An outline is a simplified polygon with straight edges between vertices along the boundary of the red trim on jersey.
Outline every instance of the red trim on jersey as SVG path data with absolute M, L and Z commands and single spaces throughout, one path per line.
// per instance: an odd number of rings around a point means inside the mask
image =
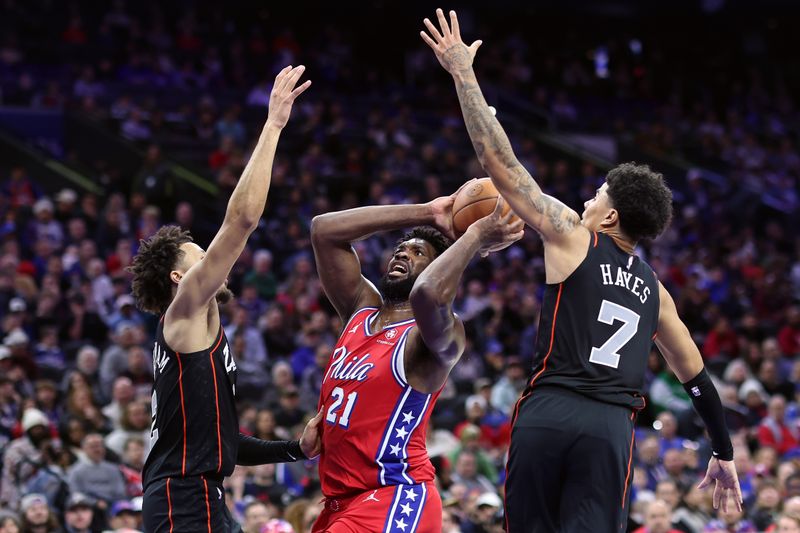
M 182 475 L 185 476 L 186 467 L 187 441 L 186 421 L 185 408 L 184 395 L 182 381 L 182 365 L 179 352 L 176 352 L 176 357 L 179 367 L 179 387 L 181 402 L 181 408 L 183 424 L 183 442 L 182 465 Z
M 207 514 L 207 521 L 208 533 L 211 533 L 210 506 L 208 494 L 208 490 L 207 481 L 205 477 L 206 476 L 202 476 L 204 487 L 205 495 L 205 499 Z
M 654 341 L 657 337 L 658 335 L 658 331 L 656 331 L 653 335 L 651 339 L 652 340 Z
M 217 472 L 221 472 L 222 463 L 221 436 L 220 420 L 219 401 L 217 379 L 216 370 L 213 355 L 220 345 L 225 331 L 221 328 L 218 342 L 217 343 L 210 353 L 210 358 L 212 367 L 214 382 L 216 413 L 216 419 L 218 443 L 218 467 Z
M 174 527 L 172 516 L 172 508 L 170 490 L 169 485 L 170 487 L 170 479 L 168 476 L 166 483 L 166 491 L 168 503 L 168 515 L 170 526 L 170 530 L 169 528 L 170 533 L 174 532 L 173 531 Z
M 211 363 L 213 375 L 215 396 L 216 412 L 217 440 L 218 438 L 218 467 L 217 472 L 221 472 L 222 461 L 221 444 L 220 416 L 219 407 L 219 401 L 217 379 L 217 375 L 212 351 L 209 355 Z
M 554 341 L 554 335 L 558 310 L 563 287 L 563 282 L 559 284 L 559 289 L 553 315 L 553 321 L 551 331 L 551 337 L 548 351 L 543 360 L 543 367 L 531 380 L 529 385 L 531 389 L 535 381 L 545 370 L 547 361 L 552 352 Z M 512 417 L 511 424 L 512 432 L 519 411 L 519 407 L 524 400 L 531 395 L 532 390 L 530 390 L 518 400 L 515 406 Z M 504 484 L 504 489 L 508 482 L 508 466 L 509 460 L 506 463 L 506 476 Z M 506 512 L 506 530 L 509 530 L 508 516 Z M 504 507 L 508 508 L 505 506 L 507 490 L 504 490 Z M 595 232 L 595 242 L 597 238 L 597 234 Z
M 631 440 L 629 452 L 629 459 L 627 467 L 627 471 L 625 480 L 623 496 L 622 497 L 621 506 L 624 510 L 627 495 L 628 483 L 630 476 L 632 457 L 632 450 L 634 442 L 635 433 L 635 429 L 632 429 Z M 631 413 L 631 421 L 634 417 L 634 413 Z
M 554 336 L 558 311 L 560 302 L 561 295 L 563 290 L 563 282 L 559 284 L 559 289 L 553 315 L 553 320 L 551 330 L 551 336 L 549 348 L 543 360 L 543 367 L 531 380 L 529 386 L 532 387 L 535 381 L 546 369 L 546 364 L 549 357 L 551 355 L 554 343 Z
M 593 247 L 595 247 L 596 249 L 598 242 L 598 234 L 595 230 L 593 233 L 594 234 L 594 238 Z

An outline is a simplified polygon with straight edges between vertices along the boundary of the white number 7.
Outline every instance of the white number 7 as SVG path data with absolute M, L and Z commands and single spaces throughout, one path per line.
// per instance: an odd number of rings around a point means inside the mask
M 632 310 L 609 301 L 603 299 L 597 320 L 610 326 L 617 320 L 622 322 L 622 326 L 600 347 L 592 347 L 589 362 L 614 368 L 618 368 L 620 357 L 619 350 L 634 337 L 637 331 L 640 316 Z

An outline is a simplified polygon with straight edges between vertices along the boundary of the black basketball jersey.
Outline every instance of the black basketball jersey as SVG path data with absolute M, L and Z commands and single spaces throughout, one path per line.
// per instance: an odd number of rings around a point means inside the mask
M 645 407 L 641 392 L 648 357 L 657 328 L 660 302 L 657 278 L 651 267 L 639 258 L 620 249 L 609 236 L 601 233 L 592 233 L 587 256 L 574 272 L 562 283 L 547 285 L 542 307 L 533 373 L 529 388 L 544 385 L 561 386 L 605 402 L 639 408 Z
M 151 449 L 144 465 L 143 482 L 145 488 L 151 482 L 168 477 L 182 477 L 202 475 L 227 476 L 233 472 L 238 450 L 238 416 L 234 401 L 237 372 L 235 363 L 223 329 L 221 328 L 212 346 L 202 351 L 184 354 L 173 352 L 163 337 L 163 319 L 158 326 L 153 351 L 154 381 L 152 399 Z

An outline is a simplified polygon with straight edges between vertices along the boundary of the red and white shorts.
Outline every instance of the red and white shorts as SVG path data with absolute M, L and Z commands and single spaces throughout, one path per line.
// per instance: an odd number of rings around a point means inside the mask
M 363 532 L 378 533 L 440 533 L 442 529 L 442 504 L 438 492 L 432 483 L 389 486 L 351 496 L 345 499 L 325 498 L 325 507 L 317 519 L 312 529 L 312 533 L 358 533 Z

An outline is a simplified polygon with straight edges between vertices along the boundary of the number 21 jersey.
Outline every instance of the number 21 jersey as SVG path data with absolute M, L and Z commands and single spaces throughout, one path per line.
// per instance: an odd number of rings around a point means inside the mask
M 328 364 L 321 388 L 320 407 L 323 411 L 322 450 L 319 469 L 323 493 L 327 497 L 340 497 L 392 485 L 431 482 L 434 477 L 434 469 L 427 455 L 425 438 L 429 417 L 439 393 L 425 394 L 414 389 L 406 382 L 403 359 L 407 338 L 415 323 L 414 319 L 389 325 L 376 333 L 370 329 L 378 310 L 374 308 L 365 308 L 356 312 L 345 327 Z

